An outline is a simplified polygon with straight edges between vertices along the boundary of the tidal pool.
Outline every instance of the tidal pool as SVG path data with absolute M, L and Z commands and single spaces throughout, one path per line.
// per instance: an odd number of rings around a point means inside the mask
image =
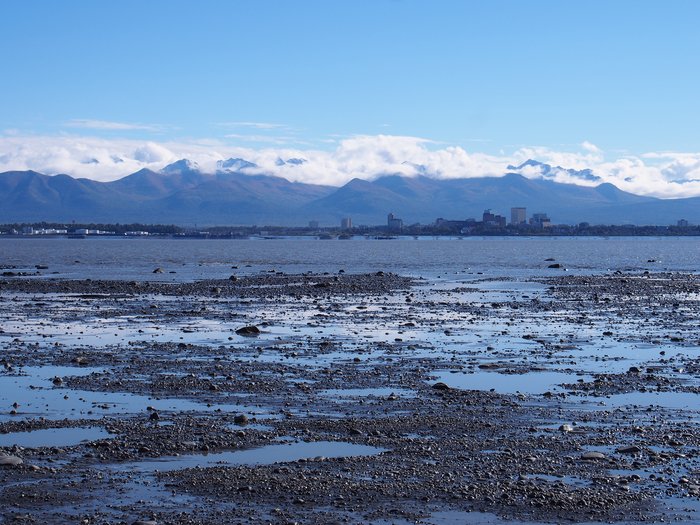
M 68 447 L 95 440 L 107 438 L 111 436 L 107 431 L 100 427 L 71 427 L 69 428 L 54 428 L 4 434 L 0 434 L 0 447 L 6 447 L 19 446 L 25 448 L 56 447 Z
M 590 380 L 590 376 L 554 371 L 527 372 L 522 374 L 507 374 L 496 372 L 485 372 L 481 371 L 472 373 L 455 372 L 448 370 L 440 370 L 433 373 L 437 378 L 437 382 L 442 382 L 453 388 L 486 391 L 493 390 L 498 393 L 505 394 L 542 394 L 549 391 L 564 391 L 560 384 L 574 383 L 581 379 Z
M 198 467 L 234 466 L 251 465 L 265 465 L 309 459 L 320 457 L 331 458 L 372 456 L 387 451 L 385 449 L 362 445 L 340 442 L 321 441 L 317 442 L 300 442 L 270 445 L 254 449 L 208 454 L 197 454 L 178 456 L 172 456 L 118 465 L 117 470 L 124 470 L 146 472 L 158 471 L 163 472 Z
M 75 367 L 48 366 L 44 367 L 26 367 L 21 369 L 21 375 L 0 375 L 0 421 L 33 417 L 43 417 L 49 419 L 95 419 L 110 415 L 144 413 L 149 406 L 159 411 L 185 411 L 212 412 L 217 410 L 227 412 L 244 412 L 257 415 L 266 414 L 266 410 L 235 404 L 212 404 L 176 398 L 152 398 L 145 395 L 120 392 L 109 392 L 76 390 L 52 384 L 53 377 L 83 376 L 103 371 L 99 369 Z

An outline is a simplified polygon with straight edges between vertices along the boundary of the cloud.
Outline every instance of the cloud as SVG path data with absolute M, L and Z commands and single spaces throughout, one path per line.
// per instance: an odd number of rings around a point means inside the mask
M 240 122 L 227 122 L 219 123 L 219 125 L 224 127 L 239 128 L 251 128 L 263 130 L 284 129 L 289 129 L 289 126 L 284 124 L 264 122 L 255 122 L 244 121 Z
M 396 174 L 414 176 L 425 173 L 442 178 L 472 177 L 489 175 L 494 176 L 505 174 L 506 160 L 482 154 L 469 154 L 463 149 L 458 147 L 432 148 L 436 145 L 432 140 L 416 137 L 384 135 L 360 135 L 339 140 L 332 151 L 308 149 L 267 149 L 248 152 L 246 158 L 258 164 L 261 172 L 272 173 L 296 181 L 334 185 L 340 185 L 354 178 L 371 180 L 385 174 Z M 303 158 L 307 160 L 302 167 L 290 165 L 278 165 L 277 158 Z
M 134 149 L 133 157 L 135 160 L 146 164 L 167 162 L 174 159 L 175 155 L 168 149 L 152 142 L 147 143 Z
M 563 151 L 542 147 L 524 147 L 515 151 L 514 156 L 520 163 L 531 158 L 551 165 L 578 170 L 591 169 L 594 175 L 601 179 L 597 181 L 586 181 L 570 175 L 564 170 L 556 170 L 553 180 L 564 183 L 571 183 L 594 186 L 602 182 L 612 183 L 622 190 L 637 194 L 654 196 L 664 198 L 680 198 L 700 195 L 700 153 L 660 152 L 650 152 L 639 155 L 627 155 L 612 159 L 606 158 L 605 152 L 596 147 L 591 147 L 583 143 L 580 151 Z M 523 175 L 533 178 L 541 176 L 540 169 L 523 170 Z
M 296 137 L 288 136 L 267 135 L 253 134 L 226 134 L 225 138 L 238 140 L 239 141 L 283 145 L 298 144 L 305 143 L 305 141 L 299 141 Z
M 139 124 L 87 119 L 73 119 L 65 123 L 66 127 L 87 129 L 100 130 L 131 131 L 131 130 L 146 131 L 157 131 L 161 128 L 159 126 Z
M 601 151 L 596 145 L 588 141 L 584 141 L 581 145 L 582 148 L 586 151 L 590 153 L 600 153 Z
M 594 168 L 604 161 L 604 153 L 596 148 L 596 151 L 582 147 L 582 151 L 570 151 L 554 150 L 550 148 L 541 146 L 529 146 L 520 148 L 514 152 L 513 156 L 519 164 L 527 160 L 532 159 L 552 165 L 570 169 L 581 170 L 589 168 Z
M 319 147 L 276 139 L 272 142 L 253 144 L 240 137 L 221 139 L 200 139 L 185 141 L 147 141 L 131 139 L 115 139 L 76 135 L 43 136 L 18 134 L 0 134 L 0 171 L 32 169 L 50 175 L 59 173 L 105 181 L 117 179 L 144 168 L 158 170 L 177 159 L 186 158 L 195 161 L 206 171 L 216 171 L 217 161 L 233 158 L 243 158 L 260 166 L 247 173 L 268 173 L 295 181 L 339 186 L 356 177 L 369 180 L 388 174 L 442 178 L 501 176 L 507 172 L 509 164 L 520 164 L 531 158 L 564 169 L 552 171 L 546 176 L 558 182 L 595 185 L 606 181 L 632 193 L 665 197 L 700 196 L 700 152 L 649 152 L 639 155 L 611 156 L 590 142 L 585 142 L 572 149 L 560 149 L 541 146 L 526 146 L 492 155 L 419 137 L 387 135 L 336 136 Z M 597 180 L 585 180 L 566 169 L 581 170 L 590 169 Z M 541 178 L 543 170 L 533 167 L 522 169 L 522 175 L 531 178 Z M 278 159 L 302 158 L 306 160 L 303 165 L 281 164 Z
M 15 170 L 33 170 L 51 175 L 61 173 L 104 181 L 116 179 L 143 168 L 159 169 L 166 163 L 176 159 L 176 155 L 167 146 L 151 142 L 131 140 L 112 140 L 92 137 L 70 136 L 33 136 L 18 136 L 0 137 L 0 171 Z

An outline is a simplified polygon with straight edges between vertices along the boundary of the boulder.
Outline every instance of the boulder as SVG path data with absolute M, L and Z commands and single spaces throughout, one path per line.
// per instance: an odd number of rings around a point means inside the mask
M 259 335 L 262 332 L 254 325 L 249 325 L 251 326 L 246 326 L 238 329 L 236 330 L 236 334 L 243 336 L 245 336 L 250 337 Z

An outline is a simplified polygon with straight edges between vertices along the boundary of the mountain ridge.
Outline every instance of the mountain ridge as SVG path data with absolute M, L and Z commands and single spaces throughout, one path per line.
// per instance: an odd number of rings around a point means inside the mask
M 628 193 L 609 183 L 583 185 L 557 182 L 548 177 L 528 178 L 516 171 L 535 166 L 540 170 L 561 169 L 533 161 L 521 164 L 500 177 L 438 179 L 422 174 L 411 177 L 388 173 L 373 180 L 353 179 L 340 187 L 293 182 L 284 178 L 262 173 L 256 164 L 237 158 L 218 162 L 216 172 L 206 173 L 195 163 L 182 158 L 159 171 L 143 169 L 117 180 L 106 182 L 74 178 L 64 174 L 49 176 L 31 170 L 0 173 L 0 222 L 56 221 L 135 222 L 164 222 L 176 224 L 259 224 L 304 225 L 313 219 L 329 226 L 338 224 L 341 218 L 351 216 L 355 224 L 382 225 L 390 211 L 408 223 L 433 223 L 438 217 L 460 220 L 480 217 L 485 208 L 509 217 L 510 207 L 526 207 L 530 215 L 534 212 L 547 212 L 554 223 L 574 224 L 580 222 L 596 224 L 672 224 L 681 218 L 700 223 L 700 198 L 665 200 Z M 294 169 L 303 163 L 303 159 L 287 159 L 286 163 Z M 578 174 L 588 178 L 590 170 L 578 170 Z

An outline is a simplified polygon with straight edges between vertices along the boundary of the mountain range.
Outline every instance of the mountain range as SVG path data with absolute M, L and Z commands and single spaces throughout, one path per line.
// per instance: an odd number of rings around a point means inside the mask
M 526 207 L 529 214 L 546 211 L 554 223 L 573 224 L 584 221 L 593 224 L 675 224 L 681 217 L 695 223 L 700 222 L 700 198 L 660 199 L 627 193 L 608 183 L 591 186 L 558 183 L 550 179 L 560 168 L 530 160 L 518 166 L 509 166 L 509 172 L 501 177 L 438 179 L 422 174 L 416 176 L 384 175 L 372 181 L 354 179 L 341 187 L 300 183 L 269 175 L 245 173 L 259 167 L 244 159 L 236 158 L 219 162 L 214 173 L 204 173 L 195 162 L 183 159 L 167 166 L 158 172 L 144 169 L 109 183 L 63 175 L 49 176 L 32 171 L 13 171 L 0 173 L 0 223 L 48 221 L 52 222 L 163 223 L 186 225 L 305 225 L 313 219 L 326 226 L 338 225 L 342 217 L 351 217 L 354 224 L 384 225 L 387 213 L 392 212 L 407 224 L 418 223 L 429 224 L 439 217 L 457 220 L 480 217 L 485 209 L 508 216 L 511 207 Z M 590 170 L 565 170 L 569 176 L 590 182 L 599 180 Z M 525 167 L 537 168 L 542 178 L 528 178 L 516 173 Z M 305 159 L 280 159 L 277 164 L 302 165 Z

